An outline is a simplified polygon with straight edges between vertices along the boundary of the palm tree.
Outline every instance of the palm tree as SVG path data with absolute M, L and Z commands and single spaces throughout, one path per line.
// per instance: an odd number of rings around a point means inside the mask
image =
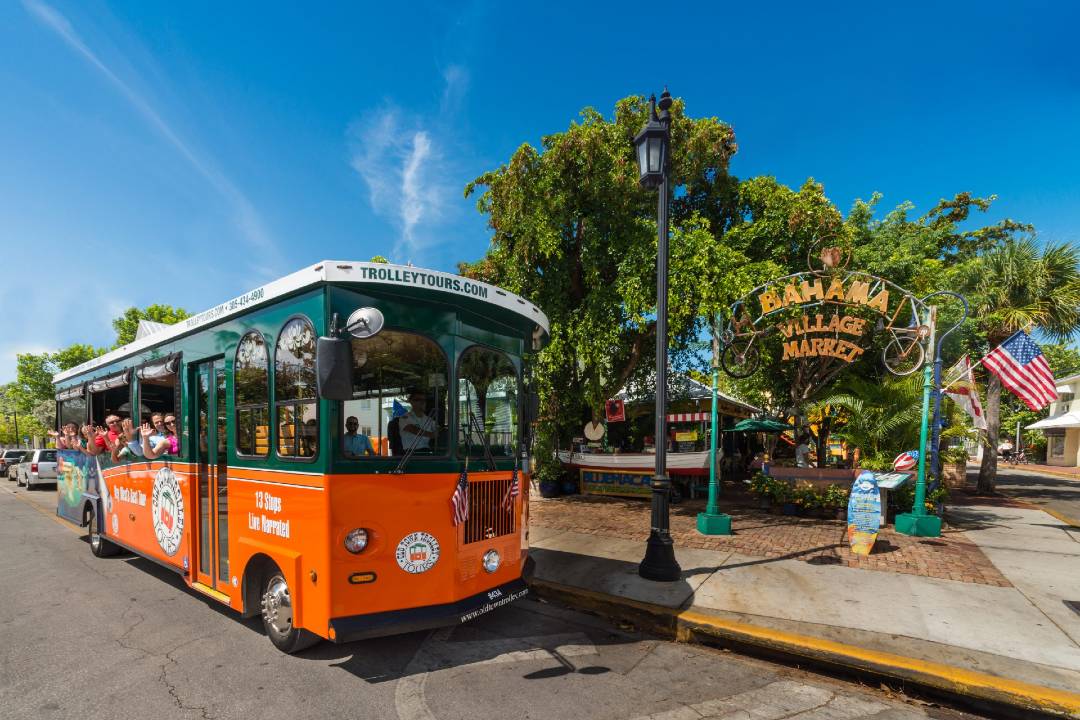
M 974 315 L 991 348 L 997 346 L 1018 330 L 1033 326 L 1054 341 L 1067 341 L 1080 327 L 1080 256 L 1075 246 L 1048 244 L 1040 249 L 1031 238 L 1010 239 L 979 258 L 974 267 L 972 288 Z M 986 416 L 987 433 L 977 489 L 978 493 L 994 493 L 997 465 L 997 441 L 1000 430 L 1000 407 L 1001 385 L 999 378 L 990 372 L 987 390 Z
M 832 434 L 847 441 L 850 446 L 859 448 L 862 457 L 861 464 L 872 469 L 883 469 L 899 453 L 918 446 L 922 393 L 921 378 L 913 376 L 906 378 L 881 382 L 855 377 L 846 380 L 838 393 L 822 399 L 810 407 L 811 412 L 823 409 L 827 406 L 841 409 Z

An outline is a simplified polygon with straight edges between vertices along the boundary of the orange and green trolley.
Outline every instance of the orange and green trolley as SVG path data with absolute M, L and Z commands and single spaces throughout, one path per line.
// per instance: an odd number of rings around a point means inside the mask
M 528 512 L 524 362 L 549 336 L 548 320 L 541 310 L 519 296 L 487 284 L 448 273 L 380 263 L 325 261 L 293 273 L 169 327 L 150 328 L 132 343 L 55 376 L 58 422 L 102 424 L 108 415 L 130 418 L 136 427 L 158 412 L 176 418 L 175 451 L 150 460 L 138 442 L 116 454 L 60 450 L 57 514 L 89 529 L 91 551 L 101 558 L 127 549 L 179 573 L 192 589 L 228 605 L 246 617 L 261 614 L 268 637 L 284 652 L 295 652 L 323 638 L 340 642 L 461 623 L 527 594 Z

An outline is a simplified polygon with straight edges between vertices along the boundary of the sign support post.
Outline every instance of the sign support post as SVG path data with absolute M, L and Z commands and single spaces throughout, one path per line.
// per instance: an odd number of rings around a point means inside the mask
M 906 535 L 921 537 L 939 537 L 941 533 L 941 517 L 927 513 L 925 505 L 926 483 L 927 448 L 929 429 L 930 396 L 933 383 L 932 362 L 924 364 L 924 375 L 918 470 L 913 508 L 911 512 L 898 515 L 895 520 L 896 531 Z M 927 346 L 932 354 L 935 350 L 934 338 L 936 326 L 936 306 L 931 306 L 929 319 L 930 335 Z
M 717 461 L 718 437 L 720 433 L 718 407 L 718 387 L 720 367 L 719 352 L 719 341 L 714 322 L 713 343 L 712 376 L 711 435 L 710 442 L 710 478 L 706 511 L 697 515 L 697 528 L 700 533 L 707 535 L 731 535 L 731 516 L 719 512 L 718 499 L 720 488 Z

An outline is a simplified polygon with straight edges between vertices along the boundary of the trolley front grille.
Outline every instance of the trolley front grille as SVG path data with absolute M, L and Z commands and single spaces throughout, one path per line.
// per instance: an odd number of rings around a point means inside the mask
M 511 483 L 510 477 L 503 479 L 469 479 L 469 511 L 464 530 L 464 543 L 469 544 L 486 540 L 496 537 L 512 534 L 516 531 L 516 499 L 509 510 L 504 509 L 503 502 Z

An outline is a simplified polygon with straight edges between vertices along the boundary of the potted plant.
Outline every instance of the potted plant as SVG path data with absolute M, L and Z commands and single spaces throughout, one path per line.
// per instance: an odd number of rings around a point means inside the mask
M 540 465 L 537 469 L 536 476 L 541 497 L 548 498 L 558 497 L 560 493 L 561 479 L 562 472 L 557 463 L 546 463 Z
M 792 501 L 793 489 L 785 480 L 773 480 L 770 485 L 770 493 L 772 502 L 771 511 L 775 514 L 795 515 L 796 510 L 795 506 Z
M 759 504 L 759 508 L 763 510 L 768 510 L 772 504 L 771 489 L 774 480 L 763 473 L 759 472 L 753 476 L 749 482 L 749 491 L 757 497 Z
M 803 484 L 796 487 L 792 494 L 792 501 L 796 508 L 796 513 L 800 515 L 809 516 L 814 514 L 820 506 L 820 500 L 813 486 L 807 484 Z
M 823 507 L 838 519 L 842 520 L 846 518 L 848 500 L 850 489 L 844 486 L 835 484 L 831 484 L 825 489 L 823 500 Z
M 949 488 L 944 485 L 939 485 L 927 494 L 925 500 L 925 504 L 927 511 L 937 515 L 942 515 L 944 504 L 949 499 Z
M 961 488 L 966 484 L 967 464 L 970 454 L 961 446 L 947 448 L 941 455 L 941 480 L 945 487 L 952 488 Z

